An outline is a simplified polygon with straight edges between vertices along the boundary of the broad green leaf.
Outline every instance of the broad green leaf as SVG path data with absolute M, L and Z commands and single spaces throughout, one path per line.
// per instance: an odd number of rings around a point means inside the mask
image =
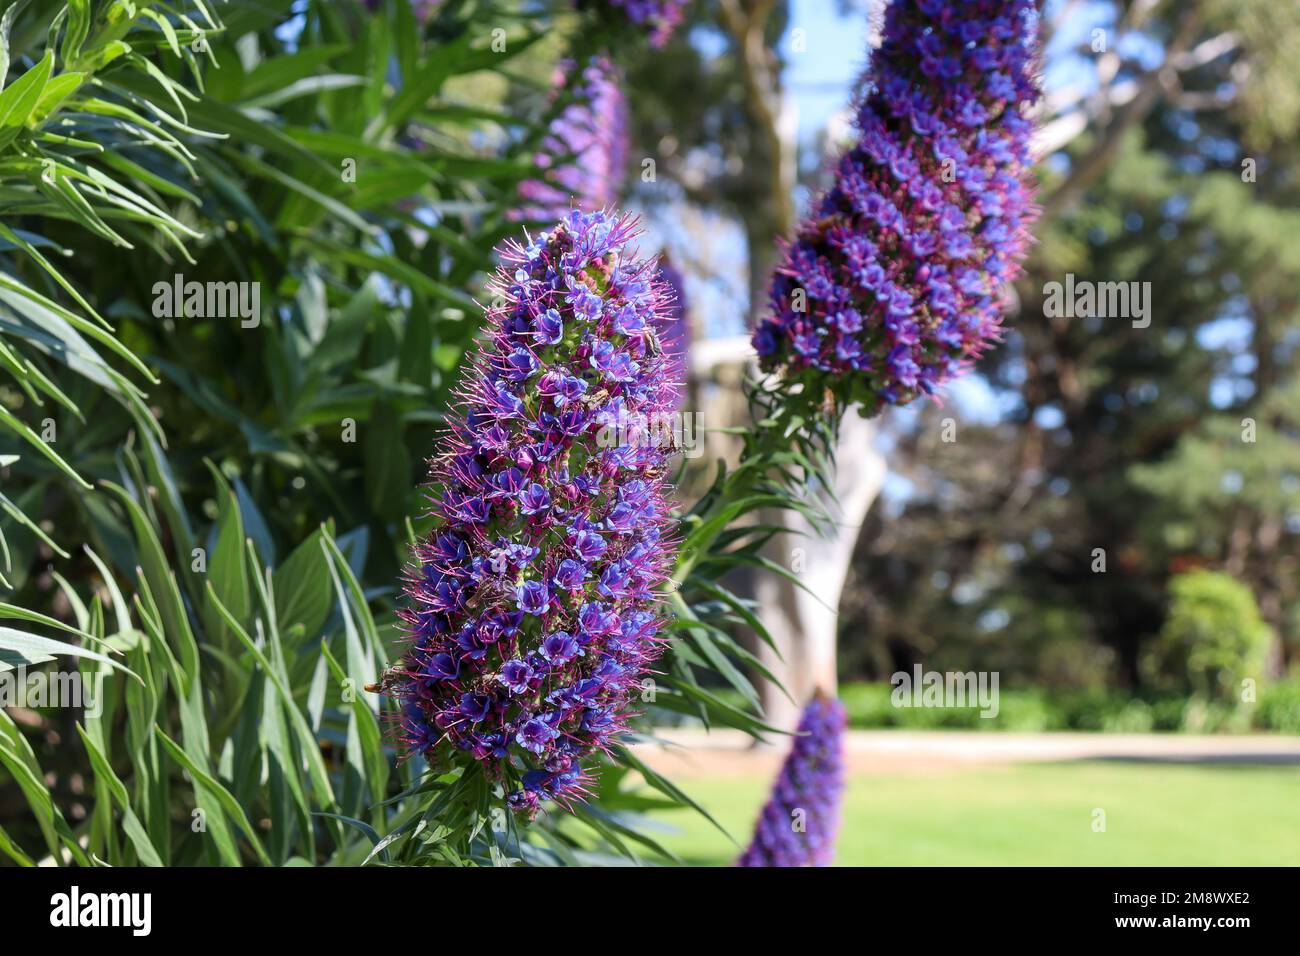
M 54 55 L 52 50 L 47 50 L 40 61 L 0 94 L 0 128 L 11 127 L 20 127 L 27 122 L 35 108 L 46 86 L 53 64 Z
M 369 466 L 366 470 L 365 481 L 371 507 L 375 514 L 388 520 L 397 521 L 405 514 L 408 496 L 415 483 L 412 479 L 413 464 L 404 439 L 404 426 L 401 414 L 385 402 L 377 402 L 373 408 L 368 421 L 363 424 L 363 446 Z
M 287 714 L 309 768 L 313 786 L 319 803 L 332 807 L 335 803 L 334 794 L 318 743 L 296 702 L 290 688 L 257 645 L 215 595 L 210 581 L 207 591 L 216 605 L 218 611 L 240 641 L 253 656 L 274 685 Z
M 212 467 L 212 472 L 219 482 L 218 500 L 219 514 L 215 529 L 215 543 L 211 548 L 207 566 L 207 581 L 221 602 L 241 621 L 247 620 L 253 602 L 245 558 L 244 529 L 237 498 L 217 469 Z M 209 633 L 219 634 L 226 630 L 214 608 L 209 607 L 204 610 Z
M 274 593 L 277 618 L 282 628 L 287 629 L 296 624 L 301 624 L 308 639 L 317 637 L 330 612 L 332 600 L 328 561 L 322 548 L 322 529 L 318 529 L 300 544 L 274 573 Z
M 84 74 L 73 72 L 60 74 L 49 81 L 42 91 L 31 116 L 32 123 L 38 123 L 57 110 L 67 98 L 79 89 L 84 79 Z
M 0 91 L 4 88 L 5 83 L 11 62 L 10 45 L 10 36 L 13 22 L 31 0 L 15 0 L 4 12 L 0 20 Z M 84 4 L 90 0 L 77 0 L 77 2 Z
M 14 668 L 44 663 L 54 659 L 57 654 L 96 660 L 140 678 L 123 665 L 98 652 L 65 642 L 39 636 L 0 625 L 0 673 Z

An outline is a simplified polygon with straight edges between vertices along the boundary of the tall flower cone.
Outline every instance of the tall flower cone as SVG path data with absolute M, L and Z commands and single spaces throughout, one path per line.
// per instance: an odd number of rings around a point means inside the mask
M 555 97 L 568 97 L 569 101 L 553 121 L 533 160 L 541 175 L 521 183 L 518 190 L 523 203 L 511 215 L 516 220 L 551 222 L 563 217 L 573 207 L 589 213 L 615 204 L 624 179 L 629 153 L 628 117 L 621 72 L 605 56 L 593 56 L 580 66 L 571 61 L 563 62 L 556 73 Z
M 409 651 L 383 682 L 400 703 L 399 732 L 409 751 L 424 754 L 435 767 L 479 764 L 517 810 L 530 813 L 543 799 L 571 800 L 583 792 L 585 758 L 608 747 L 625 727 L 636 692 L 665 644 L 660 589 L 673 559 L 670 510 L 664 499 L 670 445 L 649 422 L 669 412 L 676 364 L 663 350 L 655 328 L 667 315 L 667 294 L 652 262 L 635 260 L 627 247 L 638 233 L 629 218 L 575 212 L 524 246 L 510 242 L 501 250 L 486 338 L 463 387 L 463 416 L 453 421 L 432 462 L 431 514 L 435 527 L 415 551 L 416 563 L 407 580 Z
M 856 115 L 857 143 L 839 160 L 833 186 L 821 197 L 787 249 L 770 288 L 770 311 L 752 334 L 764 370 L 778 371 L 814 405 L 830 396 L 839 409 L 858 402 L 867 416 L 890 404 L 906 404 L 958 375 L 999 336 L 1003 286 L 1016 275 L 1030 239 L 1028 227 L 1036 213 L 1029 183 L 1031 123 L 1023 111 L 1039 97 L 1036 68 L 1038 16 L 1031 0 L 893 0 L 886 13 L 882 44 L 872 57 L 867 90 Z
M 765 867 L 829 866 L 833 860 L 840 817 L 843 788 L 843 737 L 846 721 L 844 708 L 839 701 L 818 695 L 805 708 L 790 752 L 783 764 L 769 799 L 761 811 L 751 843 L 736 863 L 741 867 Z

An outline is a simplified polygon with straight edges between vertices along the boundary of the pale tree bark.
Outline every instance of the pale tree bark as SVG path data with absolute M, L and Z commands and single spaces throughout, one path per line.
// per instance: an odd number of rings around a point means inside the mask
M 809 488 L 809 501 L 832 518 L 829 526 L 820 532 L 796 511 L 765 512 L 761 521 L 786 527 L 788 532 L 770 540 L 762 555 L 792 573 L 800 584 L 763 568 L 733 586 L 739 595 L 754 600 L 758 617 L 770 634 L 777 651 L 755 636 L 751 642 L 759 659 L 781 685 L 762 679 L 756 683 L 767 721 L 777 728 L 794 730 L 802 706 L 819 690 L 833 696 L 837 685 L 838 609 L 860 529 L 884 481 L 887 463 L 874 445 L 877 424 L 850 411 L 841 424 L 837 447 L 833 497 L 823 489 Z M 699 342 L 691 353 L 691 374 L 708 414 L 708 425 L 747 426 L 751 420 L 739 386 L 744 376 L 756 374 L 754 355 L 746 337 Z M 740 446 L 736 437 L 714 431 L 705 434 L 704 461 L 722 458 L 734 463 Z
M 786 691 L 765 680 L 758 689 L 768 722 L 787 731 L 795 728 L 801 707 L 819 691 L 834 697 L 837 685 L 838 608 L 859 533 L 886 475 L 886 461 L 875 448 L 876 422 L 849 412 L 840 427 L 833 499 L 823 490 L 813 492 L 834 523 L 828 533 L 820 536 L 800 513 L 783 511 L 780 522 L 791 532 L 767 543 L 766 557 L 790 570 L 800 585 L 772 572 L 759 575 L 755 591 L 760 616 L 781 655 L 760 641 L 758 657 L 781 682 Z

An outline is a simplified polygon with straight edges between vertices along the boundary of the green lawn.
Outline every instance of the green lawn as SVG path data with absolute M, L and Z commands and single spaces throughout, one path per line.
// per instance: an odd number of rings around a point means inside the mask
M 1300 865 L 1300 769 L 1282 766 L 1186 765 L 1147 763 L 1076 762 L 1052 764 L 1024 764 L 933 775 L 853 776 L 848 783 L 837 861 L 841 865 Z M 678 781 L 740 841 L 746 840 L 769 781 L 742 777 L 703 777 Z M 696 814 L 672 812 L 657 817 L 668 829 L 655 837 L 690 864 L 729 865 L 737 851 L 723 835 Z M 1093 832 L 1093 808 L 1105 810 L 1105 832 Z

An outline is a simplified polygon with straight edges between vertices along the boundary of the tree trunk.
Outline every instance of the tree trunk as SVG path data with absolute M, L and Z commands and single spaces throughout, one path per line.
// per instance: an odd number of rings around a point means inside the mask
M 793 573 L 803 587 L 776 573 L 759 573 L 754 584 L 758 617 L 766 626 L 781 654 L 759 641 L 757 656 L 785 688 L 785 693 L 773 683 L 764 680 L 758 688 L 768 723 L 792 731 L 802 708 L 818 689 L 834 696 L 837 684 L 836 656 L 839 606 L 860 529 L 885 477 L 885 459 L 872 445 L 877 425 L 854 412 L 846 415 L 841 425 L 836 458 L 835 504 L 822 491 L 819 495 L 836 521 L 830 537 L 820 537 L 799 513 L 787 511 L 771 517 L 792 532 L 772 539 L 765 549 L 765 556 Z

